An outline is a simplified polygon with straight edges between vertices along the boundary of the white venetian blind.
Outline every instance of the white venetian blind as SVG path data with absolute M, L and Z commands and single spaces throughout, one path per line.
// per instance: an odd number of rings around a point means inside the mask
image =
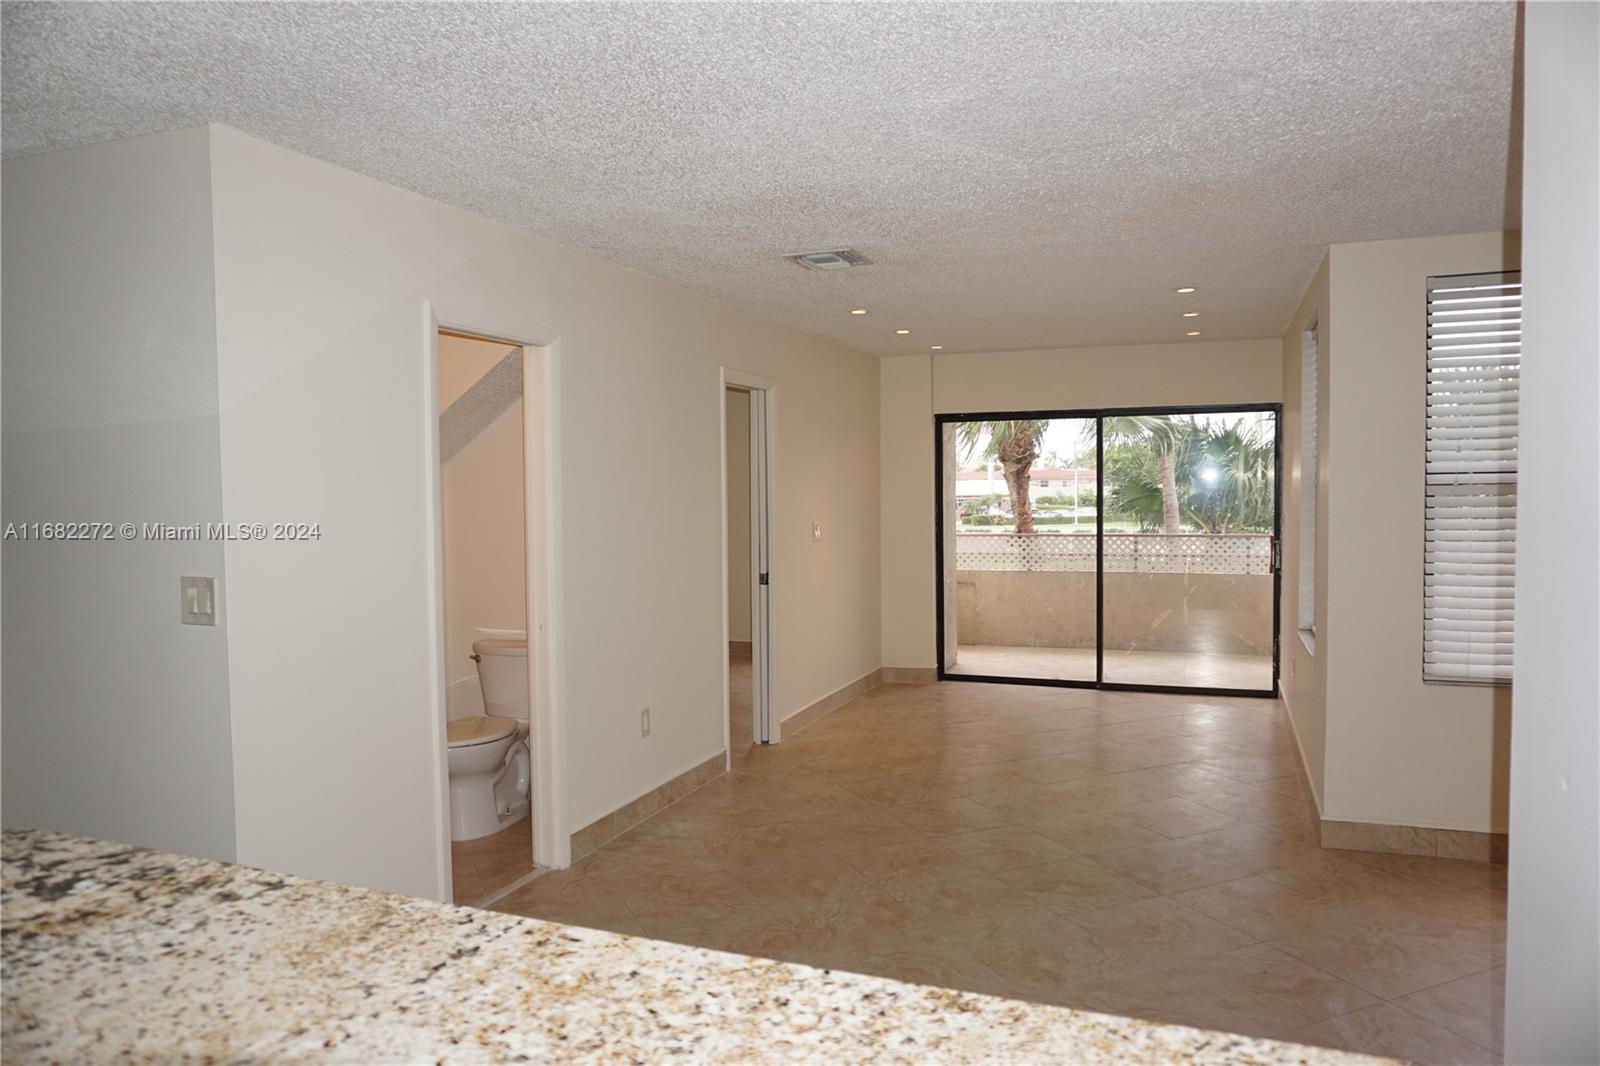
M 1427 300 L 1427 346 L 1423 677 L 1430 680 L 1491 682 L 1511 679 L 1512 671 L 1519 379 L 1521 347 L 1521 286 L 1519 273 L 1429 278 Z

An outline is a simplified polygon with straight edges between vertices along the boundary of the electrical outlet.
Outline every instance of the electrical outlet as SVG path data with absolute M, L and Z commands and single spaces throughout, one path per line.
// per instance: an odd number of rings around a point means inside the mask
M 814 542 L 819 542 L 822 540 L 823 534 L 822 526 L 818 523 L 812 523 L 812 538 Z
M 648 737 L 651 731 L 650 708 L 646 707 L 641 709 L 640 714 L 640 721 L 641 737 Z

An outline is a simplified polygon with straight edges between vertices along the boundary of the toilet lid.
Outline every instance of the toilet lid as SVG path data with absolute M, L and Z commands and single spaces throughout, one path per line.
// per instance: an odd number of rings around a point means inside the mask
M 472 716 L 450 720 L 447 725 L 447 739 L 449 748 L 457 748 L 494 742 L 512 735 L 515 731 L 516 724 L 514 720 L 482 716 Z
M 475 654 L 481 655 L 519 656 L 526 657 L 527 653 L 527 639 L 514 639 L 486 638 L 474 641 L 472 646 Z

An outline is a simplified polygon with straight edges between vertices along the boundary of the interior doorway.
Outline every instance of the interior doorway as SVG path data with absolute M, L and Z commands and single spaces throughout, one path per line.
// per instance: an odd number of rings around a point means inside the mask
M 465 904 L 487 899 L 533 870 L 530 812 L 531 776 L 528 718 L 525 415 L 523 394 L 524 352 L 520 345 L 443 331 L 438 338 L 440 505 L 442 528 L 448 770 L 450 774 L 452 898 Z
M 427 487 L 430 524 L 430 631 L 438 812 L 439 898 L 463 904 L 487 904 L 548 868 L 566 866 L 571 852 L 565 801 L 558 620 L 561 616 L 557 354 L 548 332 L 536 326 L 496 321 L 426 305 Z
M 939 672 L 942 679 L 1260 696 L 1275 695 L 1278 669 L 1279 511 L 1279 411 L 1276 405 L 942 414 L 936 417 Z
M 753 609 L 751 513 L 751 391 L 730 387 L 725 389 L 726 449 L 726 478 L 728 563 L 727 567 L 728 611 L 729 735 L 730 747 L 736 751 L 754 744 L 753 685 Z
M 771 447 L 774 401 L 773 383 L 759 376 L 724 368 L 721 389 L 723 434 L 724 590 L 724 677 L 726 745 L 730 760 L 757 745 L 775 743 L 781 738 L 771 716 L 771 611 L 772 579 L 770 542 L 772 485 Z

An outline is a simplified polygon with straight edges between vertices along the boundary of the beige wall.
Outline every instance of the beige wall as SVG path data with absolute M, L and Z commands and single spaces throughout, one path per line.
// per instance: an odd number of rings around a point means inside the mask
M 900 356 L 880 359 L 881 505 L 881 580 L 883 665 L 889 667 L 933 667 L 935 654 L 934 525 L 934 442 L 932 416 L 932 361 L 930 356 Z
M 1277 340 L 1125 346 L 972 354 L 949 354 L 884 358 L 880 365 L 884 666 L 926 668 L 935 667 L 933 413 L 1164 405 L 1278 402 L 1282 398 L 1280 349 Z
M 751 510 L 750 393 L 728 388 L 726 395 L 729 628 L 729 640 L 747 642 L 751 640 Z
M 1281 368 L 1276 341 L 1258 340 L 1135 345 L 971 354 L 942 354 L 933 357 L 933 411 L 972 412 L 1198 404 L 1276 402 L 1281 399 Z
M 431 788 L 438 742 L 430 712 L 427 522 L 423 437 L 428 428 L 423 300 L 542 323 L 558 338 L 566 697 L 570 827 L 583 826 L 723 750 L 722 696 L 724 663 L 720 448 L 721 366 L 733 366 L 774 379 L 777 400 L 774 529 L 774 712 L 781 718 L 879 667 L 878 370 L 876 360 L 768 323 L 658 281 L 222 127 L 212 127 L 212 168 L 224 506 L 227 518 L 321 520 L 326 535 L 318 543 L 234 545 L 228 556 L 234 628 L 230 646 L 239 860 L 277 869 L 426 895 L 439 891 L 439 804 Z M 626 498 L 615 490 L 617 470 L 636 472 Z M 652 708 L 652 736 L 640 737 L 639 709 Z M 813 543 L 812 521 L 827 532 Z
M 471 647 L 482 629 L 526 631 L 526 504 L 524 464 L 524 404 L 518 399 L 441 467 L 442 539 L 444 570 L 447 701 L 451 718 L 484 713 L 482 697 Z M 512 350 L 506 346 L 441 335 L 439 342 L 439 407 L 444 409 Z
M 1424 421 L 1425 287 L 1428 276 L 1517 268 L 1516 235 L 1485 234 L 1337 245 L 1329 253 L 1324 321 L 1328 334 L 1324 466 L 1326 539 L 1325 630 L 1317 640 L 1326 685 L 1322 798 L 1324 818 L 1478 831 L 1506 828 L 1509 745 L 1509 688 L 1423 683 L 1421 676 Z M 1299 722 L 1314 725 L 1316 714 L 1294 689 L 1290 698 Z M 1292 329 L 1283 346 L 1285 364 L 1298 361 L 1298 340 Z M 1288 499 L 1285 510 L 1295 515 L 1298 503 Z M 1298 424 L 1285 427 L 1292 441 Z M 1292 529 L 1285 545 L 1297 543 Z
M 441 333 L 438 342 L 438 383 L 437 406 L 441 413 L 458 399 L 511 351 L 510 347 L 492 342 Z
M 1282 342 L 1284 422 L 1282 426 L 1282 585 L 1280 687 L 1316 803 L 1321 809 L 1324 783 L 1326 715 L 1326 664 L 1330 642 L 1327 621 L 1328 585 L 1327 548 L 1330 442 L 1328 407 L 1329 344 L 1334 325 L 1328 314 L 1328 258 L 1324 257 L 1289 325 Z M 1303 332 L 1315 325 L 1318 331 L 1318 487 L 1315 580 L 1317 599 L 1314 638 L 1299 632 L 1300 505 L 1302 489 L 1308 480 L 1302 464 L 1301 349 Z

